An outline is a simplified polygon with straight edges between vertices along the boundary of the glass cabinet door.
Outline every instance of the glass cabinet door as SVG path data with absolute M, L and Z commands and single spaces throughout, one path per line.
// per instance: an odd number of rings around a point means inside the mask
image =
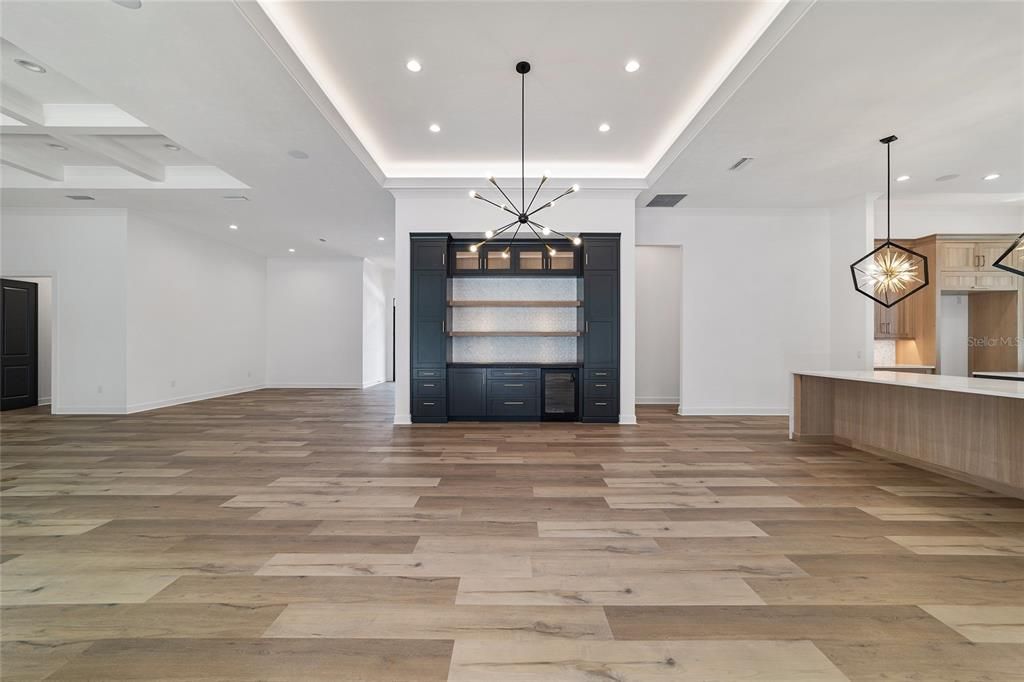
M 515 250 L 516 266 L 518 272 L 539 272 L 545 270 L 545 265 L 544 252 L 540 246 L 536 247 L 531 246 L 529 247 L 521 247 Z
M 453 269 L 457 272 L 473 272 L 482 270 L 481 255 L 479 252 L 470 252 L 469 245 L 453 247 L 453 258 L 452 256 Z
M 505 245 L 496 245 L 485 248 L 484 256 L 487 271 L 510 271 L 512 267 L 512 260 L 509 248 Z
M 549 256 L 550 269 L 553 271 L 568 271 L 576 269 L 577 257 L 577 253 L 575 249 L 568 249 L 562 250 L 558 249 L 555 254 Z

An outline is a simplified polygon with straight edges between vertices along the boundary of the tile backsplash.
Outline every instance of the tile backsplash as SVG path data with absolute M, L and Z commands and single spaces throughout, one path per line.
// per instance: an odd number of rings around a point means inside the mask
M 453 362 L 499 363 L 505 362 L 576 363 L 578 337 L 453 337 L 452 342 Z M 452 329 L 458 331 L 573 331 L 578 329 L 578 308 L 496 307 L 453 307 L 452 312 Z M 452 300 L 473 300 L 500 301 L 517 300 L 572 301 L 578 298 L 576 280 L 572 278 L 548 278 L 542 277 L 520 278 L 453 278 Z
M 890 367 L 896 365 L 896 340 L 892 339 L 874 340 L 874 358 L 873 367 Z

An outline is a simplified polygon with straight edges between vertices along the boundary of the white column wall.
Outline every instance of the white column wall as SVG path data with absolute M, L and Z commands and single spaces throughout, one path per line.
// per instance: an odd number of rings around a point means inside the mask
M 874 248 L 874 216 L 873 205 L 877 195 L 872 194 L 857 196 L 833 206 L 829 212 L 830 252 L 830 282 L 829 310 L 831 370 L 870 370 L 873 365 L 874 310 L 870 299 L 856 292 L 849 266 Z

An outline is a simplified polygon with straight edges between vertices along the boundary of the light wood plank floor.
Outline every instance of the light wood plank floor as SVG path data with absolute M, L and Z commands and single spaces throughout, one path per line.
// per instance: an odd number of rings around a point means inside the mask
M 5 680 L 410 680 L 507 681 L 548 680 L 1003 681 L 1024 679 L 1024 502 L 845 448 L 788 442 L 785 418 L 681 418 L 665 407 L 641 407 L 638 427 L 562 424 L 459 424 L 393 428 L 390 387 L 365 391 L 266 390 L 129 416 L 52 417 L 39 409 L 2 415 L 2 675 Z

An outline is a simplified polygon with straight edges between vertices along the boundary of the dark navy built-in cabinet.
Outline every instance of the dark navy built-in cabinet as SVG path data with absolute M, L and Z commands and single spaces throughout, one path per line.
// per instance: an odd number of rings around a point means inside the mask
M 504 258 L 505 245 L 491 244 L 472 252 L 468 240 L 454 240 L 446 234 L 411 234 L 411 349 L 411 414 L 414 422 L 443 422 L 452 419 L 532 421 L 552 417 L 545 412 L 551 399 L 544 385 L 546 373 L 559 371 L 562 399 L 568 387 L 570 403 L 576 403 L 576 418 L 586 422 L 617 422 L 619 413 L 620 243 L 618 234 L 584 234 L 582 246 L 576 247 L 567 242 L 558 244 L 553 256 L 539 244 L 515 243 Z M 452 357 L 450 302 L 453 277 L 526 277 L 575 277 L 582 301 L 576 363 L 558 369 L 548 365 L 505 363 L 498 357 L 494 363 L 454 363 Z

